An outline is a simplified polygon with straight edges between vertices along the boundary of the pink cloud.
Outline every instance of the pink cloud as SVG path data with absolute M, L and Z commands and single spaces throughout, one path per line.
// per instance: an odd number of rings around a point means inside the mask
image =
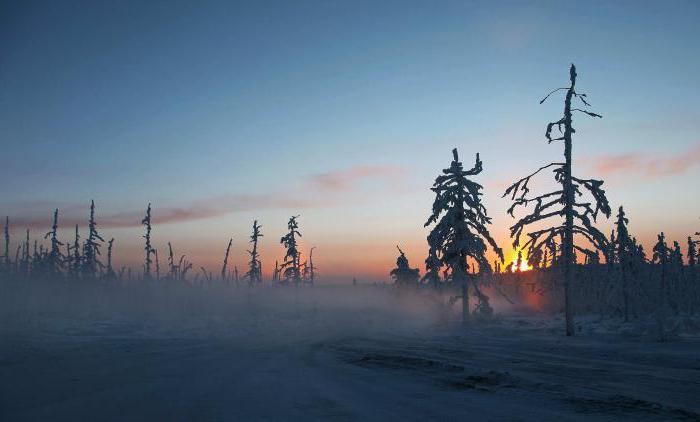
M 236 212 L 277 209 L 290 209 L 294 210 L 333 206 L 341 202 L 337 195 L 331 195 L 335 192 L 352 190 L 359 181 L 370 179 L 390 179 L 402 171 L 399 167 L 379 166 L 359 166 L 312 176 L 303 188 L 306 195 L 298 195 L 275 192 L 248 194 L 225 195 L 201 199 L 179 206 L 160 206 L 153 204 L 153 224 L 164 224 L 191 221 L 216 217 Z M 20 227 L 35 230 L 44 230 L 50 227 L 53 209 L 59 208 L 59 226 L 64 228 L 87 225 L 89 201 L 84 204 L 66 203 L 52 203 L 45 201 L 35 201 L 17 204 L 6 204 L 5 208 L 10 208 L 10 222 L 12 227 Z M 110 213 L 106 211 L 97 203 L 97 220 L 100 227 L 107 228 L 121 228 L 136 227 L 140 225 L 145 212 L 146 204 L 142 208 Z M 349 199 L 345 197 L 341 200 L 346 203 Z
M 177 207 L 159 207 L 153 203 L 153 224 L 164 224 L 189 221 L 210 218 L 241 211 L 294 208 L 299 209 L 327 205 L 331 202 L 306 200 L 278 195 L 264 195 L 232 195 L 208 198 Z M 139 226 L 145 213 L 145 206 L 139 210 L 131 210 L 112 213 L 103 211 L 97 203 L 97 219 L 99 227 L 110 228 L 126 228 Z M 18 217 L 10 217 L 11 226 L 42 230 L 50 227 L 52 215 L 52 207 L 46 206 L 46 215 L 36 215 L 37 208 L 32 208 L 32 212 Z M 64 204 L 59 209 L 59 225 L 64 228 L 77 225 L 85 226 L 87 222 L 88 204 L 83 207 L 73 204 Z
M 700 142 L 683 151 L 674 155 L 659 156 L 646 153 L 635 153 L 615 155 L 600 156 L 590 160 L 598 174 L 609 175 L 619 173 L 635 173 L 647 176 L 656 176 L 676 174 L 681 174 L 693 167 L 700 165 Z
M 398 175 L 403 174 L 403 168 L 395 166 L 359 166 L 350 168 L 323 173 L 312 176 L 310 180 L 312 185 L 324 191 L 345 191 L 349 190 L 360 181 L 370 179 L 376 180 L 379 179 L 385 180 L 392 179 Z

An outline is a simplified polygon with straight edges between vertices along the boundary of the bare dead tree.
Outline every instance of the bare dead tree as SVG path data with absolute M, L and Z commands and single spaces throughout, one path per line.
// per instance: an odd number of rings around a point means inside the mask
M 317 268 L 315 266 L 313 262 L 313 252 L 316 247 L 312 247 L 310 250 L 309 257 L 308 272 L 309 270 L 308 279 L 309 284 L 313 286 L 315 282 L 316 272 Z
M 10 245 L 9 222 L 9 216 L 7 216 L 5 221 L 4 230 L 4 258 L 5 269 L 9 272 L 10 267 L 10 263 L 9 250 Z
M 572 175 L 572 137 L 575 132 L 573 125 L 573 112 L 579 112 L 598 119 L 602 116 L 582 108 L 572 107 L 572 100 L 576 98 L 585 106 L 590 106 L 586 94 L 577 92 L 575 88 L 577 73 L 573 63 L 570 68 L 570 86 L 553 90 L 539 103 L 541 104 L 557 91 L 565 91 L 564 116 L 560 119 L 547 125 L 545 136 L 549 143 L 560 141 L 564 142 L 564 162 L 554 162 L 541 167 L 533 173 L 517 181 L 508 188 L 503 196 L 510 196 L 513 202 L 507 213 L 514 217 L 514 211 L 518 206 L 527 207 L 534 203 L 534 210 L 514 224 L 510 229 L 511 235 L 514 239 L 513 246 L 518 249 L 525 227 L 546 219 L 563 217 L 563 224 L 532 231 L 527 234 L 529 238 L 522 247 L 528 250 L 528 254 L 541 249 L 548 242 L 553 242 L 559 235 L 562 245 L 562 261 L 564 272 L 566 335 L 571 336 L 575 333 L 573 316 L 572 287 L 574 278 L 575 250 L 589 256 L 593 254 L 592 250 L 575 243 L 574 236 L 578 235 L 584 238 L 596 249 L 604 252 L 608 250 L 606 237 L 592 224 L 600 213 L 609 218 L 611 211 L 605 192 L 602 188 L 603 181 L 592 179 L 581 179 Z M 552 169 L 555 180 L 561 187 L 557 190 L 531 198 L 529 184 L 532 178 L 545 169 Z M 585 192 L 591 195 L 592 201 L 578 200 Z M 559 137 L 552 137 L 555 126 L 559 132 Z
M 154 248 L 153 251 L 155 261 L 156 269 L 156 280 L 160 280 L 160 269 L 158 252 L 156 248 Z
M 111 238 L 108 242 L 107 260 L 106 277 L 106 278 L 111 280 L 112 279 L 116 278 L 116 274 L 113 268 L 112 260 L 113 252 L 114 238 Z
M 232 245 L 232 241 L 233 239 L 231 238 L 226 249 L 221 272 L 221 278 L 222 282 L 228 284 L 228 277 L 227 270 L 228 260 L 230 252 Z

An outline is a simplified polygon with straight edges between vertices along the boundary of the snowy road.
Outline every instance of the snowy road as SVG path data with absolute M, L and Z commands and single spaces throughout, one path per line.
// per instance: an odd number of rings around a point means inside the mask
M 171 336 L 166 333 L 131 335 L 135 330 L 117 324 L 83 331 L 8 336 L 0 346 L 0 419 L 5 421 L 24 420 L 328 420 L 430 420 L 591 420 L 700 420 L 700 341 L 688 339 L 667 343 L 614 340 L 599 336 L 568 339 L 545 330 L 527 327 L 515 329 L 513 324 L 474 328 L 462 335 L 457 328 L 406 332 L 395 335 L 357 330 L 349 336 L 292 324 L 280 329 L 286 332 L 285 341 L 268 331 L 238 331 L 235 335 Z

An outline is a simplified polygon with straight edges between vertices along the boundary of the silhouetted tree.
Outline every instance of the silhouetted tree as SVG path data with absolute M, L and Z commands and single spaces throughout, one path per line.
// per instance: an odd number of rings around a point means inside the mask
M 280 275 L 279 264 L 277 260 L 276 260 L 275 264 L 275 268 L 273 274 L 272 280 L 275 281 L 279 281 L 279 273 Z
M 468 178 L 482 173 L 483 165 L 477 152 L 474 167 L 465 172 L 456 148 L 452 150 L 453 158 L 450 167 L 443 170 L 443 174 L 437 177 L 431 189 L 436 194 L 432 209 L 432 213 L 425 224 L 425 227 L 435 224 L 427 239 L 430 248 L 443 265 L 447 267 L 446 279 L 462 287 L 463 319 L 465 323 L 469 313 L 469 289 L 467 284 L 469 279 L 469 269 L 468 258 L 473 259 L 478 265 L 478 274 L 493 272 L 486 256 L 487 242 L 503 262 L 503 253 L 490 234 L 486 226 L 491 223 L 481 199 L 483 187 Z M 481 292 L 475 279 L 472 277 L 472 284 L 479 301 L 479 311 L 486 313 L 491 313 L 488 297 Z
M 250 243 L 252 243 L 252 248 L 248 251 L 250 258 L 248 265 L 248 272 L 243 276 L 248 279 L 250 285 L 261 283 L 262 279 L 262 270 L 258 250 L 258 242 L 259 238 L 264 236 L 261 232 L 261 226 L 254 220 L 252 232 L 250 239 Z
M 698 262 L 697 247 L 700 242 L 693 240 L 691 236 L 688 236 L 687 241 L 687 258 L 688 266 L 692 268 L 696 266 Z
M 169 278 L 174 280 L 178 278 L 177 268 L 174 263 L 174 256 L 172 246 L 170 242 L 168 242 L 168 258 L 169 274 Z
M 75 230 L 75 234 L 74 243 L 72 249 L 73 254 L 71 261 L 71 272 L 72 276 L 76 278 L 79 276 L 82 266 L 80 250 L 80 244 L 79 227 L 76 223 Z
M 669 305 L 669 288 L 668 284 L 669 270 L 669 265 L 671 258 L 671 249 L 667 246 L 664 233 L 662 231 L 658 236 L 657 242 L 653 248 L 653 253 L 652 262 L 660 265 L 660 278 L 658 299 L 660 299 L 660 304 L 657 308 L 657 315 L 659 322 L 659 339 L 664 341 L 665 337 L 665 327 L 664 329 L 666 310 Z
M 6 219 L 4 227 L 4 241 L 5 245 L 4 250 L 4 260 L 5 270 L 9 272 L 10 268 L 9 245 L 10 245 L 9 222 L 9 215 Z
M 156 268 L 156 280 L 159 280 L 160 278 L 160 269 L 158 252 L 156 248 L 155 249 L 154 247 L 153 252 Z
M 527 255 L 527 264 L 531 267 L 536 270 L 540 269 L 542 266 L 546 266 L 547 254 L 546 248 L 543 248 L 536 251 L 532 251 L 535 252 Z M 522 256 L 521 250 L 519 253 Z
M 98 232 L 95 216 L 95 205 L 93 200 L 90 207 L 90 214 L 88 230 L 88 235 L 83 248 L 82 271 L 83 275 L 89 278 L 95 278 L 103 265 L 99 260 L 100 248 L 104 240 Z
M 228 243 L 223 261 L 223 264 L 221 272 L 221 278 L 222 282 L 227 283 L 228 281 L 228 277 L 227 270 L 228 260 L 230 252 L 232 245 L 232 241 L 233 239 L 231 238 Z
M 440 275 L 440 271 L 442 267 L 442 261 L 438 258 L 437 253 L 434 248 L 430 248 L 428 256 L 425 261 L 426 272 L 422 278 L 421 277 L 421 282 L 423 282 L 434 288 L 439 288 L 441 280 Z
M 305 269 L 306 273 L 305 279 L 309 284 L 313 286 L 315 282 L 317 268 L 315 266 L 313 262 L 313 251 L 315 248 L 314 246 L 310 249 L 308 265 L 305 265 Z
M 300 254 L 297 248 L 297 243 L 296 236 L 301 237 L 301 233 L 298 230 L 298 224 L 296 219 L 300 216 L 291 216 L 288 222 L 288 233 L 282 237 L 280 242 L 286 247 L 286 253 L 281 268 L 285 283 L 293 282 L 296 286 L 301 281 L 300 262 L 299 258 Z
M 671 264 L 676 268 L 681 268 L 683 265 L 683 256 L 680 245 L 678 241 L 674 241 L 673 244 L 673 248 L 671 251 Z
M 594 252 L 575 243 L 574 236 L 579 235 L 585 238 L 593 247 L 605 253 L 607 249 L 607 239 L 593 224 L 600 212 L 609 218 L 611 211 L 604 191 L 601 187 L 604 181 L 592 179 L 581 179 L 572 175 L 572 137 L 575 132 L 573 125 L 573 112 L 579 112 L 598 118 L 603 116 L 580 108 L 572 108 L 572 100 L 577 97 L 585 106 L 589 106 L 586 95 L 575 90 L 576 78 L 576 67 L 572 64 L 570 68 L 570 86 L 553 90 L 540 103 L 544 102 L 552 94 L 561 90 L 566 90 L 564 105 L 564 117 L 547 125 L 545 136 L 549 143 L 556 141 L 564 141 L 564 162 L 549 163 L 528 176 L 517 181 L 507 189 L 503 196 L 510 196 L 514 202 L 507 212 L 514 217 L 514 209 L 519 206 L 527 207 L 531 203 L 535 204 L 534 210 L 511 227 L 511 235 L 514 239 L 513 246 L 519 248 L 521 236 L 525 227 L 537 222 L 551 218 L 564 217 L 563 224 L 533 231 L 528 234 L 529 239 L 523 246 L 530 253 L 543 247 L 547 242 L 560 235 L 564 273 L 566 336 L 574 335 L 574 325 L 572 303 L 572 288 L 576 258 L 575 249 L 589 256 Z M 560 188 L 552 192 L 533 197 L 529 196 L 530 190 L 528 185 L 534 175 L 547 168 L 553 168 L 554 177 Z M 592 202 L 583 201 L 577 202 L 577 197 L 582 197 L 585 191 L 592 195 Z M 553 138 L 552 132 L 556 126 L 561 136 Z
M 25 241 L 23 246 L 22 271 L 25 276 L 29 276 L 31 264 L 30 251 L 30 230 L 26 228 L 26 232 Z
M 116 278 L 116 274 L 113 268 L 112 259 L 113 254 L 113 250 L 114 238 L 111 238 L 108 242 L 107 260 L 106 277 L 106 278 L 111 280 Z
M 147 208 L 145 217 L 142 220 L 141 224 L 145 226 L 146 231 L 143 237 L 145 240 L 145 244 L 144 248 L 145 252 L 144 275 L 144 279 L 151 279 L 151 272 L 152 260 L 151 255 L 154 250 L 151 243 L 151 204 L 149 203 Z
M 400 254 L 396 262 L 396 268 L 391 270 L 390 274 L 396 284 L 400 286 L 413 287 L 417 286 L 419 281 L 419 268 L 410 268 L 409 262 L 403 251 L 397 246 Z
M 51 248 L 46 260 L 46 270 L 49 276 L 55 277 L 61 273 L 62 263 L 62 256 L 59 248 L 64 244 L 57 239 L 58 219 L 58 209 L 55 209 L 53 216 L 53 222 L 51 231 L 47 232 L 44 237 L 45 240 L 50 238 Z

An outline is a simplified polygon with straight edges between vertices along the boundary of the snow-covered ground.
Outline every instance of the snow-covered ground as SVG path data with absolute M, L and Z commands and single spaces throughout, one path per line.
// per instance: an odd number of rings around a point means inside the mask
M 5 295 L 0 313 L 0 420 L 72 421 L 85 420 L 449 420 L 700 420 L 700 338 L 691 331 L 662 344 L 632 324 L 594 318 L 580 318 L 580 336 L 564 338 L 560 319 L 543 315 L 510 314 L 503 305 L 494 319 L 460 327 L 455 313 L 447 324 L 432 299 L 381 287 L 270 288 L 170 291 L 165 286 L 146 289 L 89 289 L 89 293 L 70 294 L 58 289 L 42 295 L 31 289 Z

